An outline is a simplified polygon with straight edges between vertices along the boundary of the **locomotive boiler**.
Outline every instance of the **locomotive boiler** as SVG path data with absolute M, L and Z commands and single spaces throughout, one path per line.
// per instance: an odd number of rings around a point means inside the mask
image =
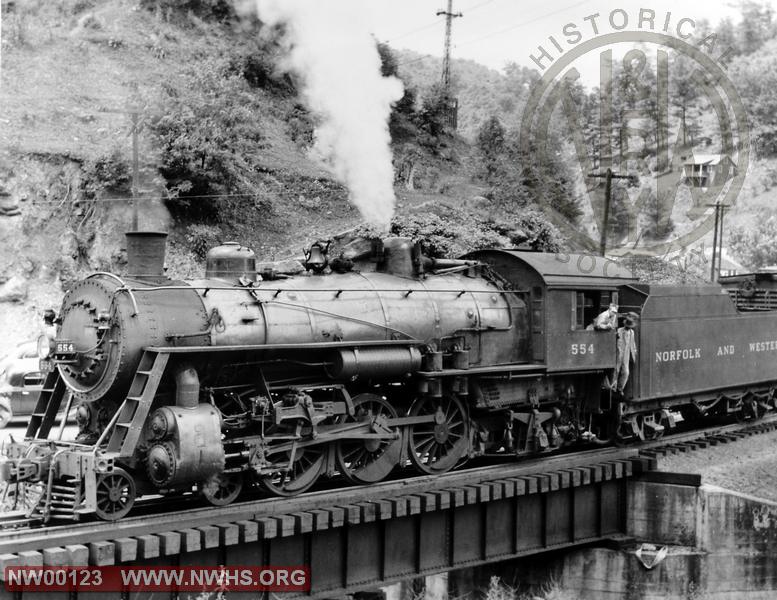
M 736 291 L 720 287 L 670 288 L 642 285 L 614 263 L 575 255 L 555 255 L 505 250 L 482 250 L 458 259 L 430 259 L 409 239 L 356 240 L 330 258 L 327 243 L 315 243 L 306 254 L 306 274 L 257 273 L 254 252 L 231 242 L 209 251 L 203 279 L 177 282 L 164 277 L 164 233 L 132 233 L 127 236 L 128 274 L 95 273 L 72 287 L 62 302 L 55 339 L 41 338 L 40 351 L 49 372 L 24 441 L 7 445 L 0 463 L 0 478 L 14 489 L 32 485 L 40 492 L 28 510 L 46 520 L 91 514 L 112 521 L 129 513 L 137 496 L 197 492 L 213 505 L 229 504 L 248 486 L 279 496 L 302 493 L 322 477 L 341 477 L 359 485 L 379 482 L 395 469 L 411 467 L 426 474 L 444 473 L 474 456 L 539 454 L 574 444 L 657 437 L 682 419 L 702 415 L 736 413 L 753 419 L 774 404 L 773 354 L 763 353 L 758 364 L 730 384 L 697 374 L 683 377 L 664 356 L 674 354 L 677 368 L 722 364 L 701 341 L 714 320 L 725 331 L 728 366 L 750 360 L 742 335 L 777 331 L 774 312 L 752 311 L 736 304 Z M 596 331 L 588 325 L 612 301 L 639 317 L 638 360 L 623 395 L 602 386 L 616 363 L 616 331 Z M 79 431 L 74 440 L 63 440 L 64 426 L 53 427 L 62 405 L 75 413 Z M 675 339 L 677 330 L 691 336 L 693 348 Z

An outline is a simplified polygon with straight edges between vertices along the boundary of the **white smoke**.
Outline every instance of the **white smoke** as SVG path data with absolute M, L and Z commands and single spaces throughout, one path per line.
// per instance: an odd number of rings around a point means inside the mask
M 335 176 L 348 187 L 351 202 L 356 206 L 365 220 L 377 227 L 387 229 L 394 212 L 393 170 L 388 123 L 392 104 L 401 98 L 403 90 L 402 82 L 395 77 L 385 78 L 380 73 L 381 62 L 375 41 L 369 33 L 364 13 L 365 2 L 357 0 L 257 0 L 260 19 L 268 25 L 285 25 L 289 59 L 288 68 L 301 77 L 304 102 L 320 120 L 315 135 L 315 149 L 330 166 Z

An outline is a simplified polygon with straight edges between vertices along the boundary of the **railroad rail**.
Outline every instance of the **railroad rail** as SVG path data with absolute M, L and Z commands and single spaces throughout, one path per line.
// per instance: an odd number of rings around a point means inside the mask
M 777 429 L 777 414 L 754 423 L 724 425 L 681 434 L 627 448 L 606 447 L 582 452 L 459 470 L 439 476 L 426 476 L 389 481 L 374 485 L 323 490 L 291 498 L 273 498 L 240 502 L 224 507 L 189 507 L 183 512 L 134 515 L 114 523 L 90 522 L 18 529 L 19 515 L 8 515 L 8 521 L 17 521 L 15 527 L 0 532 L 0 571 L 11 565 L 106 565 L 127 563 L 208 564 L 284 564 L 310 563 L 316 594 L 324 595 L 460 566 L 480 564 L 567 546 L 623 537 L 625 513 L 626 483 L 630 477 L 655 469 L 657 456 L 725 443 Z

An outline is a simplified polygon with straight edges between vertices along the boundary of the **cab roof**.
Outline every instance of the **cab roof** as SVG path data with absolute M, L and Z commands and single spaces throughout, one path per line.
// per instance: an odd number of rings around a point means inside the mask
M 469 253 L 464 258 L 473 258 L 488 263 L 509 280 L 516 279 L 506 271 L 513 271 L 517 275 L 528 270 L 543 281 L 548 288 L 612 288 L 627 284 L 632 284 L 638 281 L 629 270 L 612 259 L 588 254 L 542 253 L 509 249 L 503 250 L 482 250 Z

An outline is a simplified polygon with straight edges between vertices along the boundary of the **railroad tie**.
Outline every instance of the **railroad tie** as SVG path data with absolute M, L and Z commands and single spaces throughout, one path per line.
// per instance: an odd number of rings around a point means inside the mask
M 451 490 L 451 505 L 454 507 L 458 507 L 462 506 L 466 504 L 466 491 L 462 488 L 455 488 Z
M 70 553 L 63 547 L 55 547 L 42 550 L 43 560 L 43 564 L 47 566 L 69 566 L 70 560 Z
M 216 525 L 219 532 L 219 544 L 222 546 L 228 546 L 238 544 L 240 541 L 240 527 L 235 523 L 229 523 Z
M 160 542 L 160 556 L 170 556 L 179 554 L 181 550 L 181 535 L 177 532 L 162 532 L 156 535 L 158 535 Z
M 115 546 L 113 542 L 105 541 L 98 541 L 89 543 L 89 564 L 97 566 L 106 566 L 115 564 Z
M 321 531 L 326 530 L 330 528 L 331 518 L 331 514 L 329 511 L 321 509 L 313 509 L 309 511 L 313 518 L 314 527 L 315 531 Z
M 159 536 L 155 535 L 141 535 L 137 537 L 138 543 L 138 557 L 144 559 L 156 558 L 160 556 L 161 541 Z
M 120 563 L 135 561 L 137 558 L 137 551 L 138 543 L 136 538 L 126 537 L 114 540 L 115 556 L 115 560 Z
M 278 537 L 278 523 L 273 517 L 264 517 L 256 520 L 258 527 L 258 531 L 259 539 L 272 539 Z
M 86 545 L 76 544 L 71 545 L 66 545 L 65 548 L 67 550 L 69 557 L 69 566 L 87 566 L 89 563 L 89 549 Z

